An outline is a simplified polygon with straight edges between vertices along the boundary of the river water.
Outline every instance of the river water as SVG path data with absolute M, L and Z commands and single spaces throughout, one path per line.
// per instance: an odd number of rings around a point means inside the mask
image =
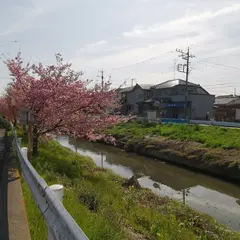
M 206 213 L 212 216 L 222 223 L 235 230 L 240 231 L 240 186 L 235 185 L 209 176 L 191 171 L 161 162 L 161 161 L 139 156 L 133 153 L 126 153 L 120 149 L 102 144 L 85 141 L 75 141 L 65 136 L 62 136 L 57 139 L 63 146 L 67 147 L 80 154 L 91 157 L 97 165 L 109 169 L 118 174 L 126 178 L 130 178 L 134 174 L 139 173 L 144 174 L 144 177 L 140 178 L 139 181 L 142 186 L 150 189 L 155 193 L 162 196 L 166 196 L 179 201 L 184 202 L 193 208 L 201 212 Z

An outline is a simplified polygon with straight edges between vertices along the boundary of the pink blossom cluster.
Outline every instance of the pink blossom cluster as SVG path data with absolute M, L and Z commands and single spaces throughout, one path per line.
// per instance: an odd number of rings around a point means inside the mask
M 120 115 L 116 113 L 116 109 L 119 109 L 119 98 L 116 91 L 111 88 L 111 83 L 107 82 L 102 86 L 94 85 L 87 80 L 81 80 L 82 74 L 73 70 L 70 63 L 65 63 L 59 54 L 56 55 L 56 65 L 45 66 L 41 63 L 37 64 L 24 63 L 20 53 L 15 58 L 7 60 L 7 65 L 11 75 L 14 79 L 12 83 L 8 88 L 5 95 L 0 98 L 0 113 L 7 117 L 11 121 L 19 117 L 19 112 L 22 107 L 26 108 L 34 112 L 35 116 L 35 124 L 38 136 L 46 135 L 48 133 L 57 132 L 60 134 L 68 134 L 75 138 L 82 138 L 86 137 L 90 138 L 94 136 L 100 136 L 104 129 L 123 120 Z

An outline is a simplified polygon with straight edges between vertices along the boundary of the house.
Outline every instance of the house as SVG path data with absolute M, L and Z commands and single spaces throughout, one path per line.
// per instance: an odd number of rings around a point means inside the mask
M 144 84 L 136 84 L 135 86 L 124 88 L 120 90 L 122 106 L 121 112 L 124 114 L 139 114 L 139 108 L 138 103 L 141 102 L 147 101 L 151 96 L 151 87 L 154 85 Z
M 240 96 L 234 95 L 223 95 L 221 96 L 217 96 L 215 100 L 214 106 L 215 110 L 215 120 L 219 121 L 234 122 L 240 122 Z
M 125 105 L 131 106 L 131 110 L 138 114 L 140 116 L 147 117 L 148 112 L 153 112 L 157 118 L 184 118 L 185 95 L 186 83 L 183 79 L 175 79 L 173 80 L 169 80 L 153 86 L 147 84 L 146 86 L 137 84 L 137 85 L 131 88 L 124 89 L 122 93 L 125 94 L 125 98 L 126 100 Z M 188 93 L 187 112 L 188 118 L 193 119 L 204 120 L 213 117 L 213 105 L 215 100 L 215 96 L 210 94 L 203 88 L 198 84 L 188 82 Z
M 165 82 L 159 84 L 153 87 L 153 95 L 152 100 L 160 102 L 158 107 L 161 111 L 161 117 L 172 118 L 184 118 L 185 95 L 186 85 L 186 81 L 181 79 L 176 79 L 172 80 L 169 80 Z M 208 119 L 213 116 L 213 105 L 215 100 L 215 96 L 210 94 L 203 88 L 198 84 L 188 82 L 187 115 L 189 119 L 194 119 L 203 120 Z

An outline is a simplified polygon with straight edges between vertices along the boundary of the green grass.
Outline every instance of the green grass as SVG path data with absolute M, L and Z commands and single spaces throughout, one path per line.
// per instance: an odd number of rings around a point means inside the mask
M 81 156 L 53 141 L 44 144 L 40 143 L 39 156 L 33 159 L 32 164 L 38 172 L 46 181 L 50 185 L 56 183 L 63 184 L 65 188 L 64 197 L 64 205 L 69 212 L 90 239 L 98 240 L 147 239 L 174 239 L 179 240 L 208 239 L 240 239 L 240 235 L 221 226 L 212 218 L 194 211 L 180 203 L 164 198 L 157 197 L 149 190 L 144 189 L 138 190 L 132 187 L 123 189 L 122 184 L 125 180 L 110 171 L 97 167 L 90 158 Z M 46 239 L 47 235 L 47 229 L 25 183 L 23 183 L 24 195 L 26 205 L 32 240 Z
M 147 135 L 152 135 L 168 137 L 169 139 L 180 140 L 182 141 L 185 140 L 201 143 L 206 147 L 212 148 L 233 149 L 240 149 L 240 129 L 236 129 L 224 128 L 213 126 L 200 126 L 196 125 L 174 124 L 159 124 L 143 122 L 139 122 L 134 122 L 129 123 L 125 124 L 120 124 L 112 128 L 107 130 L 107 133 L 120 138 L 130 136 L 137 138 L 142 138 Z
M 26 206 L 28 220 L 31 237 L 31 239 L 36 239 L 47 240 L 48 238 L 47 228 L 44 221 L 42 216 L 40 212 L 37 208 L 33 198 L 32 198 L 30 190 L 28 187 L 27 183 L 22 180 L 23 193 Z

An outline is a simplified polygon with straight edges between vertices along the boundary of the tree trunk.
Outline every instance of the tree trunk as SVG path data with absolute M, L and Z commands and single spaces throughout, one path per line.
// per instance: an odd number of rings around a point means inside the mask
M 13 113 L 13 126 L 16 127 L 17 125 L 17 120 L 16 115 L 17 114 Z
M 39 138 L 38 134 L 37 127 L 38 126 L 34 125 L 33 130 L 33 156 L 37 156 L 38 154 L 38 136 Z

